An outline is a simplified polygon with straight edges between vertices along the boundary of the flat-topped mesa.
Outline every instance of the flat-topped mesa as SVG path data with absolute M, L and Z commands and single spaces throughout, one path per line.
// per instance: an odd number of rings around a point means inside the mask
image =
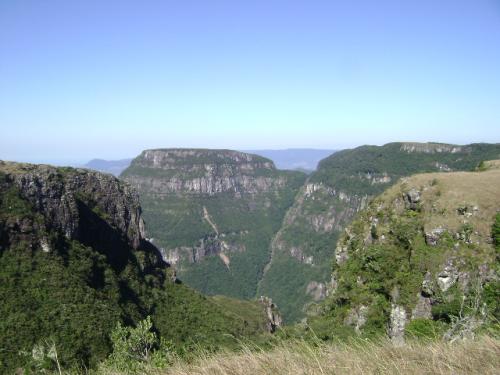
M 439 153 L 451 153 L 453 154 L 457 153 L 466 152 L 469 150 L 467 147 L 449 144 L 437 143 L 427 143 L 409 142 L 405 142 L 401 144 L 401 150 L 410 153 L 426 153 L 430 154 Z
M 233 165 L 244 170 L 250 170 L 263 169 L 276 170 L 274 163 L 270 160 L 260 156 L 232 150 L 202 149 L 155 149 L 153 150 L 144 150 L 132 163 L 135 165 L 151 168 L 168 169 L 178 169 L 180 166 L 190 170 L 200 170 L 204 166 L 213 164 L 216 165 Z
M 141 214 L 141 209 L 136 191 L 113 176 L 83 169 L 63 168 L 58 168 L 46 165 L 38 165 L 0 161 L 0 170 L 1 182 L 4 189 L 15 189 L 21 198 L 29 203 L 36 214 L 44 218 L 27 225 L 41 228 L 34 228 L 35 232 L 49 232 L 56 231 L 62 234 L 67 240 L 89 240 L 93 237 L 97 238 L 104 228 L 108 228 L 119 236 L 123 237 L 132 248 L 137 249 L 140 245 L 144 238 L 144 224 Z M 92 219 L 92 227 L 88 221 Z M 103 225 L 97 225 L 97 220 Z
M 142 191 L 160 195 L 172 193 L 189 193 L 213 195 L 218 193 L 229 192 L 239 194 L 255 194 L 283 187 L 286 182 L 285 178 L 277 176 L 274 164 L 271 160 L 256 155 L 229 150 L 191 149 L 158 149 L 143 151 L 120 176 Z

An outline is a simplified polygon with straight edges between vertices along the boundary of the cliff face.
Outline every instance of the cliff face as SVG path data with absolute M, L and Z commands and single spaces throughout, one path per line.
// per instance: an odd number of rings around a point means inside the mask
M 227 192 L 235 194 L 256 194 L 282 188 L 286 182 L 286 178 L 276 175 L 276 169 L 271 161 L 258 156 L 229 150 L 203 150 L 168 149 L 164 150 L 147 150 L 134 160 L 129 168 L 121 176 L 142 191 L 149 194 L 162 195 L 174 193 L 185 194 L 205 194 L 212 195 Z
M 500 223 L 500 171 L 497 169 L 483 172 L 467 172 L 423 174 L 406 178 L 373 200 L 345 230 L 337 245 L 330 294 L 323 306 L 322 317 L 312 319 L 330 321 L 332 325 L 347 326 L 359 335 L 386 334 L 396 343 L 401 343 L 406 335 L 441 335 L 450 340 L 473 336 L 478 329 L 498 320 L 500 312 L 498 305 L 499 281 L 498 256 L 492 231 L 495 220 Z
M 447 172 L 461 170 L 473 170 L 482 160 L 497 159 L 500 155 L 500 145 L 478 144 L 463 146 L 429 143 L 393 143 L 383 146 L 364 146 L 351 150 L 343 150 L 321 161 L 317 171 L 312 174 L 300 191 L 293 205 L 286 215 L 283 225 L 272 241 L 272 262 L 266 267 L 266 271 L 260 286 L 259 293 L 270 296 L 278 304 L 286 319 L 298 320 L 304 317 L 310 304 L 324 297 L 327 293 L 319 293 L 311 285 L 316 285 L 322 290 L 326 290 L 330 282 L 330 260 L 341 232 L 368 203 L 372 198 L 397 182 L 400 178 L 421 172 Z M 287 269 L 294 269 L 297 276 L 290 280 L 281 276 Z
M 30 351 L 39 340 L 51 338 L 57 343 L 62 361 L 67 364 L 86 363 L 90 365 L 105 355 L 109 349 L 107 336 L 118 321 L 132 322 L 143 316 L 150 308 L 138 286 L 145 285 L 147 278 L 151 286 L 160 287 L 171 275 L 157 248 L 143 238 L 144 230 L 138 197 L 134 190 L 111 176 L 85 170 L 6 162 L 0 162 L 0 298 L 2 302 L 0 310 L 4 323 L 0 328 L 0 342 L 11 350 L 0 353 L 0 373 L 14 365 L 21 365 L 28 359 L 19 357 L 19 352 Z
M 248 327 L 246 319 L 236 318 L 213 302 L 177 282 L 173 271 L 163 259 L 159 250 L 144 238 L 144 227 L 138 195 L 134 189 L 114 177 L 87 170 L 5 162 L 0 162 L 0 301 L 0 315 L 2 319 L 0 326 L 0 373 L 13 373 L 15 368 L 29 364 L 32 348 L 49 340 L 56 345 L 61 363 L 66 367 L 81 366 L 91 367 L 105 358 L 111 350 L 109 336 L 116 323 L 134 324 L 148 316 L 152 317 L 155 330 L 163 337 L 179 345 L 189 344 L 193 340 L 199 342 L 200 336 L 222 345 L 228 342 L 228 337 L 237 337 L 243 334 L 255 334 L 263 324 Z
M 298 172 L 278 171 L 270 160 L 259 156 L 230 150 L 178 149 L 144 150 L 122 174 L 122 178 L 138 189 L 145 212 L 148 236 L 161 248 L 165 259 L 176 266 L 180 278 L 190 285 L 208 294 L 221 294 L 238 297 L 253 298 L 264 266 L 269 258 L 269 245 L 271 237 L 278 229 L 285 212 L 291 204 L 298 189 L 305 179 L 305 174 Z
M 43 165 L 40 166 L 5 162 L 0 162 L 0 169 L 4 174 L 4 184 L 11 184 L 13 188 L 17 189 L 21 198 L 27 201 L 37 213 L 43 216 L 43 223 L 32 223 L 39 226 L 38 231 L 56 231 L 62 234 L 69 240 L 85 240 L 97 234 L 88 232 L 89 228 L 83 225 L 90 210 L 108 225 L 124 235 L 128 244 L 136 250 L 144 238 L 144 223 L 141 216 L 141 210 L 137 193 L 127 185 L 122 184 L 112 176 L 80 169 L 73 170 L 57 168 Z

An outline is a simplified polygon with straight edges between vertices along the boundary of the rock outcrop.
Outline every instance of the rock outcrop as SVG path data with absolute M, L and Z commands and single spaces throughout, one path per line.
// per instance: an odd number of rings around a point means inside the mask
M 351 310 L 345 319 L 344 322 L 345 325 L 353 326 L 357 335 L 361 334 L 361 329 L 366 323 L 367 319 L 366 315 L 368 312 L 368 307 L 363 305 L 357 307 L 352 309 Z
M 408 153 L 419 153 L 430 154 L 449 153 L 454 154 L 459 153 L 470 152 L 472 147 L 465 146 L 461 146 L 445 144 L 437 143 L 424 143 L 408 142 L 401 145 L 401 150 Z
M 414 188 L 413 188 L 404 195 L 404 198 L 406 207 L 412 210 L 417 210 L 419 206 L 419 204 L 421 200 L 421 192 Z
M 109 225 L 124 234 L 129 244 L 136 249 L 144 238 L 144 224 L 141 214 L 141 210 L 137 192 L 110 175 L 79 169 L 64 169 L 43 165 L 34 165 L 5 162 L 0 162 L 0 171 L 7 172 L 6 177 L 19 191 L 21 197 L 30 203 L 35 211 L 42 215 L 47 230 L 56 230 L 62 233 L 68 239 L 79 240 L 88 235 L 86 228 L 82 227 L 86 215 L 85 208 L 93 212 Z
M 259 302 L 264 308 L 265 314 L 267 318 L 267 328 L 268 332 L 273 333 L 280 327 L 282 326 L 283 322 L 281 315 L 278 310 L 278 307 L 274 304 L 270 298 L 264 296 L 260 296 Z
M 114 261 L 116 266 L 120 267 L 127 263 L 130 258 L 130 249 L 147 249 L 148 256 L 144 258 L 143 269 L 163 269 L 168 265 L 163 261 L 160 252 L 144 238 L 144 223 L 138 196 L 136 191 L 112 176 L 82 169 L 58 168 L 50 166 L 0 162 L 0 171 L 3 176 L 4 189 L 16 191 L 16 195 L 29 206 L 32 215 L 18 219 L 13 216 L 5 220 L 0 246 L 6 248 L 21 242 L 35 249 L 39 248 L 46 253 L 58 248 L 62 238 L 67 241 L 77 241 L 87 246 L 99 248 L 101 252 Z
M 407 318 L 405 308 L 396 304 L 392 304 L 391 308 L 389 325 L 388 334 L 392 342 L 396 345 L 402 345 L 404 342 L 404 338 L 405 326 L 407 322 Z

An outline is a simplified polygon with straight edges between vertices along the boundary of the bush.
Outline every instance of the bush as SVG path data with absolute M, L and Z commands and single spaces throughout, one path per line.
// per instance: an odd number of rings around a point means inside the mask
M 415 319 L 410 321 L 405 328 L 405 332 L 410 338 L 427 339 L 431 340 L 439 338 L 444 332 L 446 326 L 443 322 L 426 319 Z
M 134 374 L 143 372 L 149 368 L 165 368 L 171 363 L 172 355 L 172 344 L 165 340 L 159 340 L 156 334 L 151 331 L 153 324 L 149 315 L 146 319 L 138 323 L 136 327 L 125 327 L 119 322 L 111 334 L 111 339 L 113 346 L 113 352 L 104 363 L 102 368 L 108 370 L 119 371 L 126 374 Z
M 488 166 L 483 159 L 482 161 L 480 161 L 476 168 L 476 171 L 482 172 L 488 170 Z
M 500 322 L 500 281 L 490 281 L 484 285 L 483 294 L 484 303 L 486 304 L 487 309 L 494 321 Z
M 458 292 L 456 292 L 450 301 L 442 301 L 433 305 L 431 310 L 433 318 L 436 320 L 440 320 L 448 323 L 452 322 L 453 318 L 459 317 L 462 306 L 462 300 Z
M 495 219 L 494 223 L 492 227 L 492 236 L 496 249 L 500 249 L 500 213 L 497 213 L 495 217 Z
M 54 340 L 43 340 L 34 345 L 33 349 L 29 352 L 21 352 L 21 355 L 26 358 L 26 363 L 23 370 L 27 374 L 62 374 L 62 372 L 58 354 Z

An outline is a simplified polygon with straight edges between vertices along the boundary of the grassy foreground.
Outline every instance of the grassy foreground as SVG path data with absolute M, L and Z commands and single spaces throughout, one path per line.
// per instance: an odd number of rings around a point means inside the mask
M 382 344 L 364 343 L 349 345 L 330 345 L 314 348 L 308 343 L 299 343 L 277 347 L 271 351 L 256 351 L 247 350 L 242 353 L 227 353 L 201 359 L 192 364 L 176 363 L 164 375 L 198 374 L 202 375 L 221 374 L 382 374 L 498 374 L 500 370 L 500 341 L 489 338 L 483 338 L 478 341 L 461 342 L 452 345 L 441 342 L 428 344 L 416 343 L 397 348 L 388 342 Z
M 466 341 L 453 343 L 437 342 L 428 343 L 413 342 L 397 348 L 388 341 L 374 343 L 357 341 L 346 344 L 334 344 L 315 346 L 305 342 L 283 343 L 268 351 L 247 348 L 238 353 L 231 352 L 202 356 L 191 363 L 177 362 L 162 372 L 148 371 L 148 373 L 167 375 L 188 375 L 197 374 L 201 375 L 276 374 L 442 374 L 500 374 L 500 340 L 488 337 L 483 337 L 473 341 Z

